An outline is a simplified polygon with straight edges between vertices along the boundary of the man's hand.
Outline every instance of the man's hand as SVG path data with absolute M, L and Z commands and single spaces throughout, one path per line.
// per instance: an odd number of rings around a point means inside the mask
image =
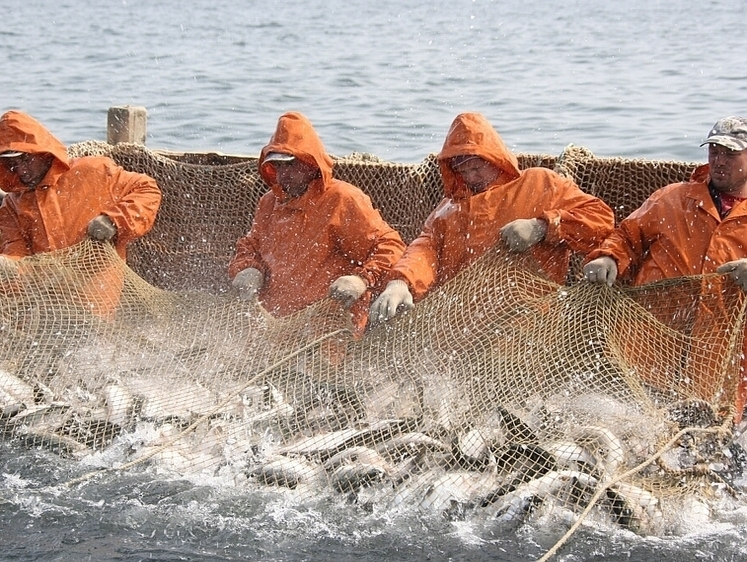
M 547 222 L 541 219 L 533 218 L 535 219 L 517 219 L 505 225 L 500 232 L 502 240 L 509 250 L 515 252 L 525 252 L 530 248 L 544 239 L 547 231 Z
M 385 289 L 374 302 L 370 310 L 370 316 L 373 321 L 383 321 L 391 319 L 401 310 L 409 310 L 414 307 L 413 298 L 405 281 L 399 280 L 393 280 L 388 283 Z
M 717 273 L 728 274 L 731 279 L 740 286 L 743 291 L 747 291 L 747 258 L 743 258 L 737 260 L 731 261 L 721 265 L 716 270 Z
M 101 241 L 109 241 L 113 239 L 117 233 L 117 228 L 108 216 L 104 215 L 99 215 L 90 221 L 87 228 L 88 236 L 93 239 Z
M 234 278 L 231 286 L 238 291 L 241 300 L 251 300 L 255 298 L 264 281 L 264 276 L 262 272 L 255 268 L 246 268 L 238 273 Z
M 584 276 L 589 282 L 596 283 L 605 283 L 611 287 L 616 280 L 618 271 L 616 261 L 611 257 L 607 256 L 603 256 L 587 263 L 583 268 Z
M 357 275 L 347 275 L 340 277 L 331 284 L 329 291 L 329 296 L 339 300 L 346 309 L 349 309 L 361 296 L 367 290 L 367 282 Z

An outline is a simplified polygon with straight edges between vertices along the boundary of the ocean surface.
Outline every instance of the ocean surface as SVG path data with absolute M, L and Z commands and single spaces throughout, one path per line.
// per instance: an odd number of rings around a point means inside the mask
M 367 152 L 395 162 L 416 162 L 439 150 L 453 117 L 463 111 L 482 111 L 516 152 L 559 154 L 568 143 L 586 147 L 599 156 L 705 161 L 705 150 L 698 146 L 717 118 L 747 113 L 747 3 L 743 0 L 567 0 L 563 1 L 481 0 L 303 0 L 26 0 L 4 4 L 0 21 L 0 111 L 19 109 L 33 114 L 66 144 L 106 137 L 107 108 L 119 105 L 145 106 L 148 112 L 148 146 L 159 149 L 257 154 L 273 132 L 278 117 L 287 110 L 301 111 L 313 121 L 330 154 Z M 46 451 L 30 451 L 15 443 L 0 443 L 0 560 L 197 561 L 229 560 L 442 561 L 534 560 L 545 554 L 562 532 L 528 527 L 507 535 L 477 536 L 468 527 L 437 517 L 383 517 L 348 506 L 320 504 L 300 507 L 248 494 L 217 477 L 184 479 L 161 477 L 157 471 L 112 475 L 70 488 L 59 484 L 79 475 L 83 469 Z M 568 562 L 591 560 L 744 560 L 747 556 L 747 511 L 737 511 L 725 519 L 704 523 L 679 536 L 652 538 L 582 528 L 556 558 Z
M 148 108 L 148 145 L 154 148 L 219 151 L 234 154 L 257 154 L 273 132 L 278 116 L 289 109 L 303 112 L 313 121 L 330 153 L 370 152 L 390 161 L 416 162 L 439 150 L 453 117 L 463 111 L 482 111 L 515 151 L 557 154 L 569 143 L 585 146 L 597 155 L 704 161 L 706 152 L 698 145 L 717 118 L 747 112 L 747 3 L 742 0 L 629 0 L 621 3 L 598 0 L 458 0 L 425 2 L 414 0 L 310 0 L 302 1 L 238 0 L 97 0 L 25 0 L 4 8 L 0 29 L 0 111 L 15 107 L 33 114 L 66 143 L 105 138 L 107 108 L 118 105 L 136 105 Z

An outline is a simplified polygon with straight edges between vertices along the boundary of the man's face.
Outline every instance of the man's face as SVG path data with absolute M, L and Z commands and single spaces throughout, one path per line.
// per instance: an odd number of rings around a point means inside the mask
M 24 185 L 30 189 L 35 188 L 48 172 L 54 158 L 51 154 L 36 154 L 24 153 L 18 156 L 9 158 L 8 157 L 0 158 L 0 164 L 4 166 L 8 171 L 16 175 L 19 181 Z
M 717 191 L 743 197 L 747 195 L 747 150 L 735 151 L 723 146 L 715 144 L 708 144 L 708 161 L 710 170 L 711 184 Z
M 502 170 L 491 163 L 478 157 L 459 162 L 452 163 L 451 167 L 454 172 L 462 177 L 467 187 L 475 194 L 483 192 L 491 185 L 495 183 L 502 174 Z
M 298 197 L 304 194 L 308 188 L 309 183 L 319 176 L 319 169 L 297 158 L 289 162 L 283 162 L 281 161 L 273 163 L 276 173 L 276 180 L 283 190 L 289 197 L 294 198 Z

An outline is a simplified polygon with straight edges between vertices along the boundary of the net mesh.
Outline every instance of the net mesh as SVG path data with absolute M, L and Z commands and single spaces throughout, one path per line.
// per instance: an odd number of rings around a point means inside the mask
M 0 401 L 4 436 L 79 459 L 110 452 L 98 460 L 109 468 L 157 467 L 179 474 L 231 474 L 241 486 L 285 490 L 301 499 L 325 493 L 384 508 L 411 506 L 455 518 L 477 517 L 514 523 L 544 513 L 580 513 L 592 509 L 600 517 L 643 533 L 662 533 L 666 514 L 687 494 L 707 497 L 727 488 L 743 466 L 730 441 L 741 350 L 744 299 L 735 286 L 714 275 L 683 278 L 637 288 L 614 288 L 571 282 L 561 287 L 543 278 L 529 258 L 492 250 L 406 313 L 354 340 L 349 318 L 335 301 L 325 299 L 294 315 L 278 319 L 228 292 L 227 268 L 236 240 L 248 230 L 256 203 L 266 188 L 256 173 L 256 159 L 209 154 L 179 155 L 153 152 L 141 146 L 88 142 L 70 147 L 71 155 L 107 154 L 126 167 L 155 177 L 165 196 L 153 231 L 132 245 L 126 265 L 109 245 L 87 241 L 74 248 L 25 258 L 17 275 L 6 280 L 0 306 Z M 418 164 L 391 164 L 364 154 L 336 160 L 335 174 L 360 186 L 409 242 L 443 193 L 434 156 Z M 521 165 L 554 167 L 620 209 L 635 208 L 655 187 L 688 177 L 694 164 L 596 158 L 585 149 L 570 147 L 559 157 L 520 154 Z

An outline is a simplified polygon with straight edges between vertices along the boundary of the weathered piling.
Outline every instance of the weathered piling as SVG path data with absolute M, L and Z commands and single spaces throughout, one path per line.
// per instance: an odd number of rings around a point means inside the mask
M 107 130 L 107 142 L 110 144 L 115 144 L 123 142 L 134 143 L 145 145 L 147 126 L 147 110 L 143 107 L 124 105 L 126 106 L 116 106 L 110 107 L 108 111 Z

